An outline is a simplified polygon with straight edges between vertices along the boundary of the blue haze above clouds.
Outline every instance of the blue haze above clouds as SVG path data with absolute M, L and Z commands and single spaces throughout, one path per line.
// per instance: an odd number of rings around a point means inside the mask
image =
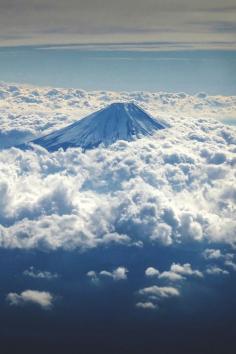
M 150 46 L 144 45 L 144 50 L 139 50 L 140 46 L 128 46 L 125 50 L 124 47 L 110 46 L 109 50 L 95 46 L 91 47 L 85 46 L 65 47 L 53 49 L 49 47 L 40 48 L 36 47 L 0 48 L 0 80 L 8 82 L 29 83 L 35 85 L 65 87 L 74 87 L 89 90 L 116 90 L 121 91 L 125 90 L 132 91 L 140 90 L 153 91 L 182 92 L 193 94 L 204 91 L 210 94 L 217 94 L 232 95 L 236 93 L 236 79 L 234 74 L 236 70 L 236 51 L 188 51 L 184 50 L 178 51 L 158 51 L 150 49 Z
M 0 0 L 0 285 L 0 353 L 91 353 L 138 354 L 149 353 L 234 354 L 236 299 L 235 217 L 236 211 L 235 169 L 236 155 L 235 107 L 236 103 L 235 0 L 211 1 L 101 0 L 97 1 L 59 0 Z M 106 149 L 102 147 L 85 153 L 78 149 L 50 153 L 38 146 L 24 152 L 15 146 L 61 128 L 115 101 L 135 102 L 169 128 L 154 135 L 130 143 L 121 141 Z M 65 87 L 60 89 L 40 86 Z

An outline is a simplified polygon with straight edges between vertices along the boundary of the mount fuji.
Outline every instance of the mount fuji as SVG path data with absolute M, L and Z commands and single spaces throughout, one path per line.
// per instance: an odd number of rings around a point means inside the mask
M 66 149 L 70 147 L 80 147 L 85 150 L 94 148 L 102 144 L 105 146 L 112 144 L 118 140 L 122 140 L 131 141 L 144 136 L 151 136 L 155 131 L 166 128 L 165 126 L 149 115 L 142 109 L 133 103 L 113 103 L 108 106 L 62 129 L 58 130 L 40 138 L 33 140 L 32 143 L 40 145 L 51 152 L 58 150 L 60 148 Z

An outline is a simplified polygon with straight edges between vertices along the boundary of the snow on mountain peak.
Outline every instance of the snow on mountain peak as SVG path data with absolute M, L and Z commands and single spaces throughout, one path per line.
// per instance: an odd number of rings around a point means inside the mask
M 33 140 L 33 143 L 41 145 L 49 151 L 54 151 L 60 148 L 66 149 L 70 147 L 81 147 L 84 149 L 89 149 L 94 148 L 102 144 L 106 147 L 118 140 L 132 141 L 143 136 L 150 136 L 157 130 L 166 128 L 165 126 L 149 115 L 142 109 L 133 103 L 128 103 L 116 102 L 118 103 L 113 103 L 102 109 L 66 127 L 40 138 Z

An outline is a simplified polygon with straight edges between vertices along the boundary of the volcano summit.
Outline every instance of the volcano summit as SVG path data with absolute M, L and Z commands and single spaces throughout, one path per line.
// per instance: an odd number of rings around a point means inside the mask
M 32 143 L 40 145 L 51 152 L 58 150 L 60 148 L 66 149 L 70 147 L 80 147 L 86 150 L 94 148 L 102 144 L 105 146 L 112 144 L 118 140 L 122 140 L 131 141 L 144 136 L 150 136 L 157 130 L 163 129 L 166 127 L 149 115 L 142 109 L 133 103 L 113 103 L 108 106 L 66 127 L 49 134 L 43 137 L 33 140 Z

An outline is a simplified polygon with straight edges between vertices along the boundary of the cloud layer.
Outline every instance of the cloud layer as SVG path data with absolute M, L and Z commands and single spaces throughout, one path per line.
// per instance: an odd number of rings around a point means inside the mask
M 79 148 L 51 153 L 35 145 L 32 150 L 25 151 L 15 148 L 0 151 L 0 246 L 8 248 L 85 249 L 113 243 L 140 246 L 145 244 L 160 243 L 167 246 L 190 243 L 226 243 L 234 246 L 236 225 L 235 218 L 235 169 L 236 157 L 235 153 L 236 135 L 235 128 L 226 126 L 215 120 L 221 114 L 232 114 L 236 97 L 210 97 L 202 93 L 196 96 L 190 96 L 185 94 L 96 92 L 90 93 L 78 90 L 48 89 L 2 84 L 1 95 L 1 134 L 10 135 L 9 140 L 5 140 L 6 146 L 12 145 L 11 135 L 12 129 L 16 132 L 24 130 L 23 138 L 15 138 L 16 143 L 27 141 L 30 136 L 37 136 L 68 124 L 108 103 L 119 100 L 132 100 L 168 125 L 168 129 L 159 132 L 151 138 L 143 138 L 131 143 L 121 141 L 106 149 L 101 148 L 83 153 Z
M 58 0 L 37 1 L 23 0 L 19 2 L 2 0 L 0 6 L 0 45 L 14 45 L 56 43 L 58 44 L 65 43 L 69 44 L 73 43 L 136 42 L 144 42 L 157 41 L 166 48 L 188 48 L 204 47 L 217 48 L 227 47 L 231 49 L 235 46 L 235 15 L 236 9 L 234 0 L 228 0 L 223 3 L 215 0 L 214 5 L 211 0 L 197 2 L 184 0 L 172 1 L 167 2 L 148 0 L 144 2 L 140 0 L 123 0 L 119 2 L 112 0 L 101 0 L 98 4 L 92 1 Z

